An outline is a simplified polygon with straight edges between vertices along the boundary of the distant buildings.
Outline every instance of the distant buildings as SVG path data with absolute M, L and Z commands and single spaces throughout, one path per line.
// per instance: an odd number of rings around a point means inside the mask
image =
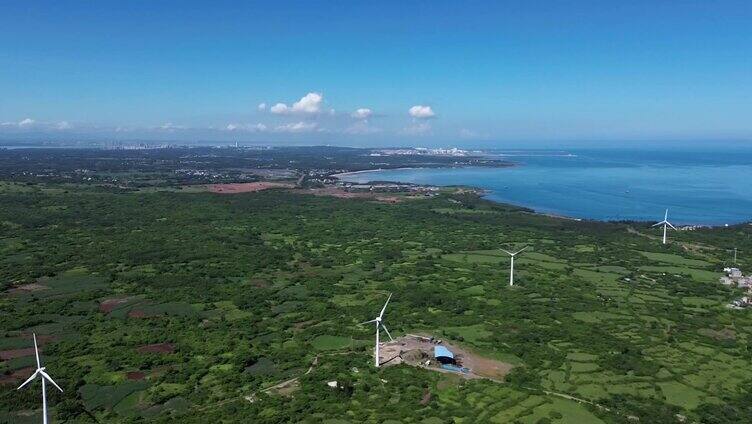
M 721 283 L 728 286 L 732 286 L 744 289 L 751 295 L 752 295 L 752 276 L 744 276 L 740 269 L 728 267 L 723 270 L 727 274 L 719 279 Z M 744 296 L 731 302 L 728 306 L 735 309 L 744 308 L 752 306 L 752 297 L 750 296 Z
M 402 156 L 411 155 L 434 156 L 467 157 L 465 156 L 479 155 L 483 152 L 465 150 L 456 148 L 424 148 L 418 147 L 416 148 L 390 149 L 385 149 L 373 151 L 369 156 Z
M 741 288 L 746 288 L 748 289 L 752 287 L 752 276 L 744 276 L 741 271 L 737 268 L 723 268 L 726 275 L 720 278 L 720 282 L 725 285 L 731 286 L 735 286 Z

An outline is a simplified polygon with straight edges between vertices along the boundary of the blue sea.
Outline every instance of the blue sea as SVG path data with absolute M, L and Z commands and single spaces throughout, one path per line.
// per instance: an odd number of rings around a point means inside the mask
M 485 151 L 488 156 L 502 158 L 515 163 L 514 167 L 502 168 L 403 169 L 371 171 L 347 175 L 342 179 L 353 182 L 396 181 L 435 185 L 470 185 L 488 190 L 488 199 L 528 207 L 540 212 L 584 219 L 662 221 L 665 209 L 669 209 L 669 221 L 675 224 L 721 225 L 752 221 L 752 147 L 737 146 L 724 148 L 661 149 L 641 148 L 619 149 L 600 149 Z

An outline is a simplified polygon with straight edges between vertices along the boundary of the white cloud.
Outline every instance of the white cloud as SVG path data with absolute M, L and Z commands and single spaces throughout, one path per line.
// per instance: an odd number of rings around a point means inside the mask
M 416 119 L 426 119 L 435 117 L 435 113 L 430 106 L 416 105 L 409 108 L 409 115 Z
M 257 108 L 258 108 L 259 111 L 265 111 L 267 107 L 267 104 L 263 102 L 259 104 Z
M 360 119 L 365 120 L 371 117 L 373 114 L 372 110 L 368 108 L 359 108 L 351 114 L 352 117 L 356 119 Z
M 17 123 L 19 127 L 25 127 L 33 125 L 35 122 L 35 120 L 28 118 L 26 118 Z
M 283 103 L 278 103 L 271 107 L 270 111 L 275 114 L 306 114 L 311 115 L 320 113 L 322 111 L 323 101 L 323 95 L 319 93 L 311 92 L 304 96 L 298 101 L 289 106 Z
M 267 126 L 261 123 L 253 124 L 231 123 L 225 127 L 225 130 L 230 131 L 242 131 L 259 132 L 263 132 L 267 130 Z
M 270 108 L 270 111 L 275 114 L 284 114 L 288 113 L 289 108 L 285 104 L 281 103 L 276 104 Z
M 314 131 L 318 129 L 318 124 L 314 122 L 302 122 L 290 123 L 278 126 L 275 129 L 276 132 L 301 133 Z
M 65 121 L 59 121 L 55 126 L 56 129 L 61 130 L 65 130 L 70 129 L 73 127 L 72 126 L 69 122 Z

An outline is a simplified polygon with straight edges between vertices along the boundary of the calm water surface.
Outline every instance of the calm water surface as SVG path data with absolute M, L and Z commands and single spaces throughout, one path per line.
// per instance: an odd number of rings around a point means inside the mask
M 677 224 L 700 224 L 717 225 L 737 223 L 752 220 L 752 148 L 735 147 L 731 148 L 684 151 L 679 149 L 667 150 L 588 149 L 560 151 L 527 150 L 517 151 L 491 151 L 489 155 L 503 157 L 519 165 L 511 168 L 412 169 L 373 171 L 345 176 L 344 180 L 356 182 L 381 181 L 394 181 L 441 185 L 470 185 L 490 190 L 489 199 L 529 207 L 537 211 L 574 217 L 602 220 L 661 220 L 665 209 L 669 208 L 669 220 Z

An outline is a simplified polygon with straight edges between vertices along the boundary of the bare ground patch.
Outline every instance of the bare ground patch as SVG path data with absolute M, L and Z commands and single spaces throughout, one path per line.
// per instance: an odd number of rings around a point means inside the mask
M 133 371 L 129 372 L 126 372 L 126 378 L 129 380 L 134 381 L 143 380 L 146 376 L 147 375 L 143 372 L 139 371 Z
M 127 315 L 129 319 L 130 318 L 140 319 L 148 317 L 147 316 L 147 314 L 142 310 L 138 309 L 134 309 L 130 311 L 129 311 Z
M 295 184 L 276 182 L 252 182 L 250 183 L 213 184 L 207 186 L 208 191 L 213 193 L 228 194 L 232 194 L 252 192 L 256 192 L 276 188 L 293 188 Z
M 422 367 L 441 372 L 448 372 L 468 378 L 487 378 L 495 380 L 502 380 L 513 368 L 512 364 L 484 357 L 464 348 L 444 342 L 439 343 L 430 337 L 414 336 L 405 336 L 380 345 L 380 363 L 387 365 L 395 365 L 401 363 Z M 467 372 L 456 372 L 442 368 L 434 358 L 434 348 L 439 345 L 444 346 L 452 352 L 458 366 L 467 369 Z
M 35 354 L 35 349 L 32 347 L 28 348 L 16 349 L 0 351 L 0 360 L 8 360 L 21 357 L 32 356 Z
M 32 367 L 28 367 L 26 368 L 18 369 L 9 374 L 0 374 L 0 385 L 7 384 L 14 384 L 27 379 L 36 369 Z
M 175 349 L 174 345 L 170 343 L 159 343 L 155 344 L 144 345 L 139 347 L 136 350 L 140 353 L 158 353 L 165 354 L 174 353 Z
M 35 292 L 43 290 L 49 289 L 49 287 L 45 285 L 37 283 L 29 283 L 12 288 L 6 291 L 10 294 L 22 294 Z
M 99 309 L 102 313 L 108 314 L 119 307 L 127 302 L 133 298 L 130 297 L 121 297 L 117 298 L 104 299 L 100 302 Z

